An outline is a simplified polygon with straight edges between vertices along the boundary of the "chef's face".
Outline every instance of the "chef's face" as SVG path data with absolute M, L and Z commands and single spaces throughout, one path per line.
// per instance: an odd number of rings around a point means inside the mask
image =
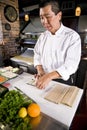
M 40 17 L 42 25 L 53 34 L 55 34 L 55 33 L 60 27 L 60 23 L 62 14 L 63 13 L 59 12 L 56 14 L 52 11 L 51 6 L 52 5 L 48 5 L 42 8 L 40 8 Z

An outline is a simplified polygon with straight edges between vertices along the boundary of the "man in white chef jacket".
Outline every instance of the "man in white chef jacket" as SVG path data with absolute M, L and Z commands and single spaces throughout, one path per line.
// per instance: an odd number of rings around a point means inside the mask
M 60 82 L 72 85 L 74 85 L 74 77 L 79 65 L 80 60 L 81 56 L 81 39 L 78 33 L 71 29 L 63 25 L 63 24 L 61 21 L 62 17 L 62 13 L 59 6 L 58 0 L 44 0 L 39 3 L 40 12 L 39 10 L 39 13 L 42 25 L 46 28 L 46 31 L 40 35 L 34 49 L 34 67 L 36 68 L 37 72 L 37 73 L 35 76 L 37 80 L 36 81 L 36 86 L 41 89 L 45 88 L 51 80 L 55 80 Z

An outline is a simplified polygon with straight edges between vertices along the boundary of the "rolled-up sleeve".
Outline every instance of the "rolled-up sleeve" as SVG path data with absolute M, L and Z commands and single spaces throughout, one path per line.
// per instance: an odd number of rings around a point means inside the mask
M 81 39 L 77 33 L 73 33 L 75 34 L 71 37 L 71 43 L 67 50 L 66 57 L 65 56 L 65 61 L 61 66 L 56 69 L 56 70 L 61 76 L 63 80 L 68 80 L 71 74 L 75 73 L 78 68 L 79 62 L 80 62 L 81 54 Z

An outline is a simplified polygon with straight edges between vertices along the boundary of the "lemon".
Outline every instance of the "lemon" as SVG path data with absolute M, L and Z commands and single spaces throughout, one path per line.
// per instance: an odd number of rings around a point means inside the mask
M 27 116 L 27 109 L 24 107 L 20 108 L 20 109 L 18 113 L 19 117 L 23 118 Z

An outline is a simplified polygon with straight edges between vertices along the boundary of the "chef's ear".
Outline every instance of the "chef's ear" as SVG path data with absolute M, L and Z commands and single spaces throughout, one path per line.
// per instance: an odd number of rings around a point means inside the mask
M 62 18 L 62 11 L 61 11 L 57 13 L 57 15 L 59 19 L 60 22 Z

